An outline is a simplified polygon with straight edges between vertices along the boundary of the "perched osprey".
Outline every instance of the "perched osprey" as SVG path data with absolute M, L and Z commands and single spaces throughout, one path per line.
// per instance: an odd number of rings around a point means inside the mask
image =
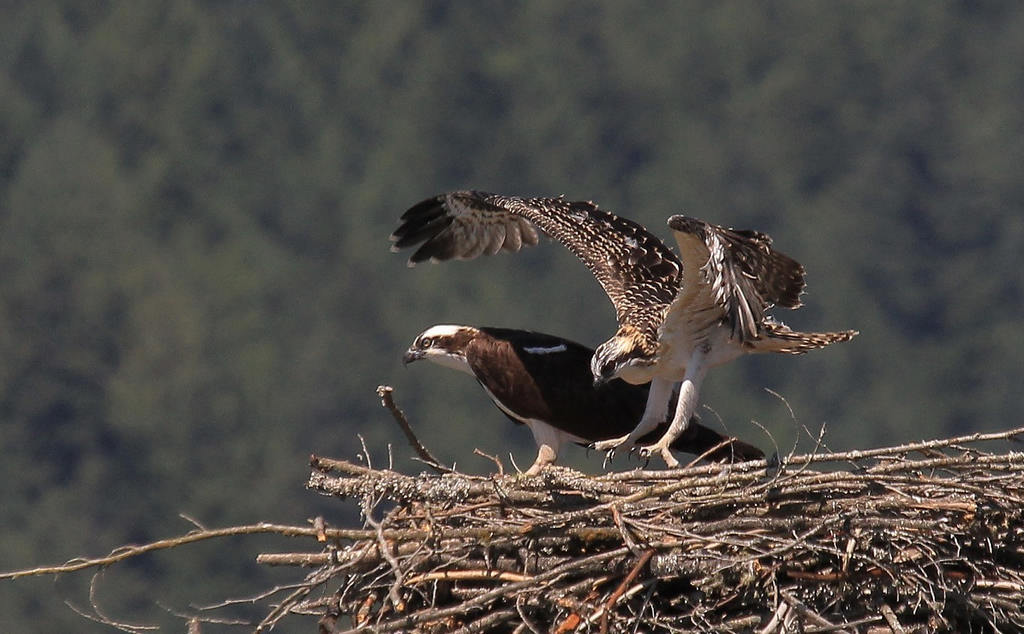
M 651 383 L 647 406 L 635 429 L 624 437 L 596 443 L 595 447 L 608 451 L 630 447 L 657 427 L 678 383 L 680 392 L 675 414 L 667 431 L 657 442 L 641 449 L 642 454 L 660 453 L 670 467 L 679 465 L 667 448 L 685 429 L 696 407 L 699 388 L 707 370 L 748 353 L 769 352 L 796 354 L 853 338 L 857 331 L 806 333 L 793 331 L 767 314 L 773 305 L 797 309 L 804 286 L 804 269 L 799 263 L 772 248 L 769 236 L 758 232 L 728 229 L 680 214 L 667 220 L 680 249 L 680 258 L 641 225 L 598 208 L 593 202 L 572 202 L 559 198 L 522 198 L 462 190 L 429 198 L 406 211 L 391 238 L 393 251 L 422 243 L 409 260 L 410 266 L 424 260 L 470 259 L 504 249 L 514 251 L 538 241 L 537 228 L 568 247 L 593 273 L 613 303 L 619 326 L 614 336 L 599 346 L 591 360 L 591 372 L 598 383 L 617 377 L 634 384 Z
M 632 385 L 615 379 L 596 386 L 589 368 L 593 350 L 571 341 L 547 334 L 511 329 L 454 325 L 435 325 L 418 335 L 403 357 L 405 364 L 424 359 L 473 375 L 497 407 L 516 423 L 524 424 L 531 430 L 538 448 L 536 460 L 526 473 L 531 474 L 556 461 L 561 446 L 568 442 L 587 444 L 616 437 L 628 432 L 643 413 L 648 393 L 648 385 Z M 671 444 L 671 448 L 700 455 L 713 449 L 706 457 L 710 460 L 739 461 L 763 458 L 763 451 L 740 441 L 726 437 L 693 420 L 682 435 Z M 671 409 L 667 407 L 662 412 L 662 426 L 666 428 Z

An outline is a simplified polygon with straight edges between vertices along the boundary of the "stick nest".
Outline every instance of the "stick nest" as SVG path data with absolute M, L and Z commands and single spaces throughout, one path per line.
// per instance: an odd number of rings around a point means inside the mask
M 316 581 L 334 593 L 321 603 L 321 633 L 368 627 L 375 631 L 470 632 L 482 631 L 627 632 L 648 631 L 803 632 L 1021 631 L 1024 623 L 1024 452 L 983 452 L 976 441 L 1024 435 L 1023 429 L 1001 434 L 974 436 L 871 451 L 790 456 L 776 466 L 764 461 L 652 471 L 637 470 L 589 476 L 565 468 L 551 467 L 537 476 L 505 475 L 477 477 L 456 473 L 407 475 L 314 456 L 308 487 L 321 493 L 359 503 L 366 525 L 362 531 L 321 530 L 328 549 L 318 554 L 262 555 L 263 563 L 314 565 Z

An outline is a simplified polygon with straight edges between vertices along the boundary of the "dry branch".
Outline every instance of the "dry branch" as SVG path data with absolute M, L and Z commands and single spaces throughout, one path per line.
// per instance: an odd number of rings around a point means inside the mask
M 381 403 L 384 408 L 388 409 L 410 444 L 424 463 L 441 473 L 451 473 L 453 470 L 440 464 L 434 457 L 420 442 L 413 431 L 403 411 L 397 407 L 393 399 L 393 388 L 386 385 L 380 385 L 377 389 L 377 394 L 381 399 Z

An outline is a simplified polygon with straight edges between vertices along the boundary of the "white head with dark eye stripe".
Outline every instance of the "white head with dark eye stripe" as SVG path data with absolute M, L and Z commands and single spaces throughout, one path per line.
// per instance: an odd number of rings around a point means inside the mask
M 403 356 L 403 364 L 408 364 L 417 360 L 426 359 L 440 365 L 471 374 L 472 373 L 465 356 L 465 346 L 480 333 L 475 327 L 445 324 L 432 326 L 418 335 Z

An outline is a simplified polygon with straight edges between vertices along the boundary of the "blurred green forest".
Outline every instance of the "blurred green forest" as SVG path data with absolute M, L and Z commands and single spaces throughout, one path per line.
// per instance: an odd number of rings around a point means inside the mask
M 1024 315 L 1024 4 L 1009 2 L 367 2 L 68 1 L 4 2 L 0 10 L 0 557 L 3 571 L 60 561 L 188 531 L 187 516 L 210 527 L 259 521 L 297 523 L 321 513 L 334 522 L 356 521 L 345 508 L 303 490 L 309 453 L 354 458 L 361 433 L 378 465 L 388 460 L 388 442 L 398 469 L 420 470 L 373 390 L 388 382 L 428 448 L 472 472 L 493 468 L 471 449 L 532 460 L 530 433 L 510 425 L 468 378 L 436 367 L 401 367 L 401 354 L 417 333 L 434 322 L 497 325 L 559 333 L 594 347 L 614 331 L 614 313 L 594 279 L 564 248 L 548 243 L 521 255 L 408 269 L 386 240 L 402 210 L 429 195 L 456 188 L 592 199 L 672 241 L 664 219 L 680 211 L 730 226 L 763 230 L 809 270 L 805 308 L 778 316 L 797 329 L 860 329 L 855 341 L 801 357 L 747 358 L 712 372 L 702 393 L 706 418 L 774 452 L 761 424 L 786 452 L 800 429 L 828 425 L 827 445 L 840 449 L 1019 425 Z M 183 549 L 114 567 L 98 578 L 98 601 L 115 618 L 185 630 L 168 611 L 238 596 L 293 579 L 295 572 L 258 570 L 252 559 L 273 542 L 256 538 Z M 89 574 L 0 583 L 0 631 L 109 631 L 74 614 L 62 601 L 87 606 Z M 600 459 L 578 451 L 569 462 L 599 470 Z M 292 620 L 277 631 L 311 631 L 312 623 Z

